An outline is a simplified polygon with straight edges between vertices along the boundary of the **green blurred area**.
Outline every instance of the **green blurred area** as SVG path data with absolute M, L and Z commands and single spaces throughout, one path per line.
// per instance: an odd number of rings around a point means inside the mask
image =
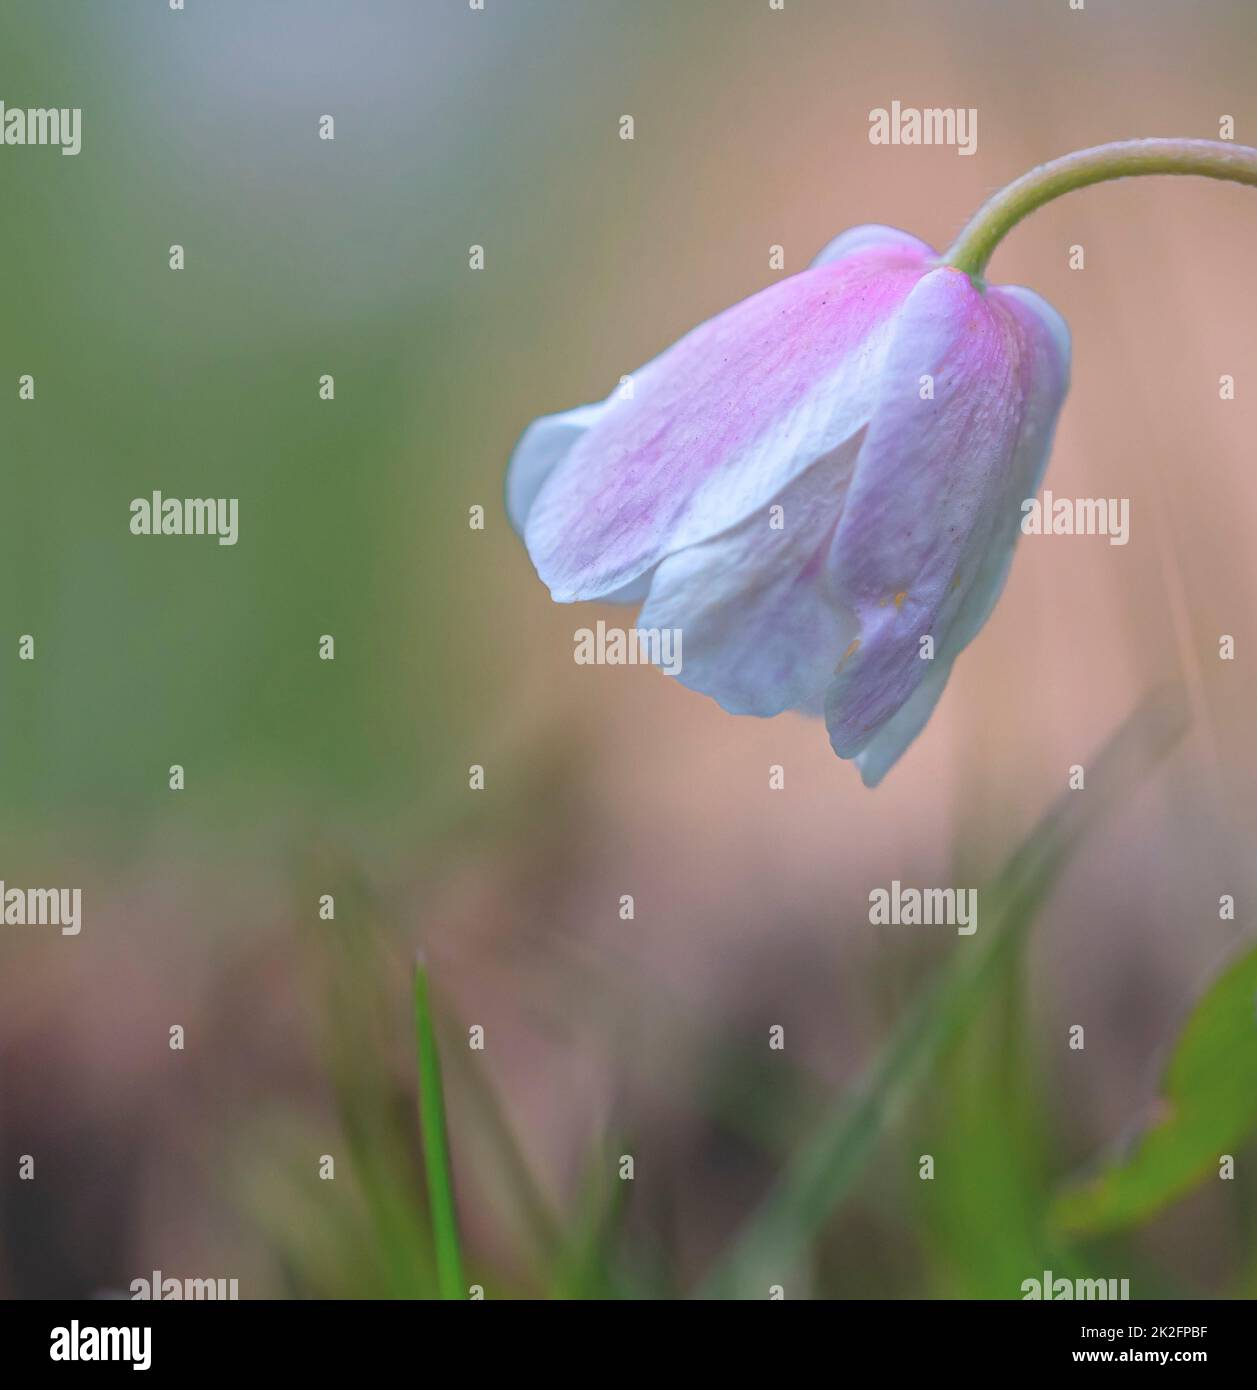
M 146 819 L 166 813 L 165 767 L 182 762 L 204 808 L 245 818 L 317 798 L 345 810 L 406 800 L 493 694 L 492 681 L 466 679 L 468 654 L 492 672 L 476 633 L 480 569 L 465 563 L 467 471 L 443 443 L 451 376 L 452 300 L 463 254 L 435 242 L 427 198 L 416 191 L 431 154 L 405 130 L 373 130 L 368 64 L 359 61 L 293 100 L 232 79 L 232 49 L 291 41 L 328 60 L 336 24 L 363 25 L 339 9 L 227 6 L 175 15 L 136 5 L 127 16 L 82 5 L 71 24 L 59 7 L 10 7 L 4 17 L 8 104 L 66 101 L 84 108 L 84 150 L 74 159 L 37 148 L 4 150 L 7 204 L 0 349 L 0 424 L 6 443 L 0 612 L 5 633 L 35 635 L 37 662 L 8 666 L 0 746 L 7 811 L 28 825 L 85 813 Z M 240 498 L 240 542 L 230 548 L 205 538 L 133 538 L 128 503 L 157 489 L 169 496 Z M 417 43 L 422 19 L 394 6 L 392 20 Z M 340 122 L 334 142 L 316 138 L 324 104 Z M 316 660 L 321 634 L 336 636 L 336 664 Z M 35 377 L 35 400 L 18 400 L 17 378 Z M 335 401 L 317 395 L 323 373 L 335 376 Z M 170 269 L 169 249 L 184 246 L 186 269 Z M 476 470 L 483 482 L 501 463 L 486 457 Z

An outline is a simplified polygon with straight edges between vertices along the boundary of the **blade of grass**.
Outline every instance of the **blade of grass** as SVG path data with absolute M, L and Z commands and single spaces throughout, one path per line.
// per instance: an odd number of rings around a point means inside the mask
M 1186 717 L 1180 692 L 1164 690 L 1147 698 L 1111 737 L 1089 769 L 1089 791 L 1064 793 L 981 895 L 987 920 L 994 914 L 995 926 L 980 937 L 976 949 L 957 950 L 936 981 L 910 1008 L 850 1103 L 821 1127 L 792 1160 L 727 1255 L 700 1287 L 699 1297 L 766 1297 L 769 1285 L 783 1282 L 811 1239 L 835 1211 L 890 1122 L 901 1113 L 943 1049 L 957 1038 L 1009 953 L 1023 941 L 1030 924 L 1072 851 L 1105 811 L 1123 799 L 1186 729 Z
M 1142 1223 L 1216 1172 L 1221 1154 L 1234 1150 L 1257 1126 L 1257 1030 L 1254 1026 L 1254 1002 L 1257 998 L 1257 948 L 1251 948 L 1232 961 L 1213 982 L 1190 1013 L 1175 1045 L 1163 1084 L 1158 1119 L 1144 1131 L 1132 1152 L 1089 1179 L 1067 1189 L 1055 1203 L 1053 1216 L 1061 1228 L 1074 1235 L 1096 1235 Z
M 346 933 L 333 922 L 320 920 L 313 929 L 311 956 L 325 1001 L 320 1039 L 356 1181 L 374 1235 L 382 1296 L 401 1299 L 430 1298 L 436 1293 L 428 1216 L 422 1201 L 413 1123 L 406 1117 L 409 1101 L 379 1063 L 393 1049 L 394 992 L 384 981 L 395 977 L 383 950 L 380 906 L 366 879 L 351 861 L 327 855 L 316 875 L 310 859 L 303 857 L 302 875 L 308 884 L 307 899 L 312 901 L 330 882 L 341 907 L 355 922 L 355 930 Z M 355 1296 L 373 1283 L 377 1275 L 364 1269 L 354 1282 Z
M 492 1174 L 485 1174 L 502 1199 L 501 1221 L 527 1238 L 540 1262 L 549 1262 L 562 1241 L 561 1225 L 533 1175 L 502 1101 L 483 1066 L 471 1060 L 475 1055 L 464 1047 L 446 1050 L 447 1072 L 451 1085 L 483 1132 L 483 1142 L 479 1144 L 477 1158 Z M 441 1031 L 446 1040 L 467 1032 L 446 1004 L 441 1013 Z
M 447 1300 L 461 1300 L 466 1296 L 449 1159 L 440 1064 L 432 1018 L 426 964 L 419 958 L 414 971 L 414 1007 L 419 1076 L 419 1107 L 440 1297 Z
M 930 1297 L 1001 1300 L 1017 1296 L 1028 1272 L 1050 1268 L 1068 1278 L 1085 1275 L 1064 1243 L 1049 1238 L 1044 1218 L 1050 1197 L 1051 1126 L 1027 1028 L 1028 1000 L 1019 958 L 1010 954 L 1005 974 L 992 985 L 990 996 L 953 1047 L 943 1055 L 922 1098 L 922 1117 L 914 1136 L 914 1152 L 933 1154 L 941 1181 L 903 1181 L 922 1213 L 930 1271 Z M 991 1213 L 998 1212 L 999 1240 L 991 1240 Z
M 623 1280 L 622 1263 L 616 1256 L 632 1184 L 612 1176 L 618 1165 L 618 1155 L 630 1147 L 607 1136 L 589 1152 L 580 1196 L 564 1233 L 564 1247 L 557 1253 L 554 1264 L 550 1297 L 557 1300 L 606 1300 L 621 1296 Z

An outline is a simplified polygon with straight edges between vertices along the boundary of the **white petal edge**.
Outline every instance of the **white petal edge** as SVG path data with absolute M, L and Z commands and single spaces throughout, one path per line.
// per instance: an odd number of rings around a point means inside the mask
M 950 674 L 952 663 L 936 659 L 930 670 L 908 699 L 890 719 L 886 721 L 866 746 L 853 760 L 866 787 L 873 788 L 878 785 L 922 731 L 929 720 L 941 696 Z
M 506 509 L 513 528 L 522 538 L 528 514 L 545 481 L 579 439 L 596 421 L 605 407 L 605 402 L 595 402 L 534 420 L 523 433 L 509 461 L 505 489 Z
M 935 250 L 922 240 L 902 230 L 878 224 L 866 224 L 847 229 L 825 246 L 811 262 L 809 268 L 815 268 L 843 258 L 858 252 L 874 248 L 887 249 L 898 249 L 919 254 L 931 259 L 937 256 Z

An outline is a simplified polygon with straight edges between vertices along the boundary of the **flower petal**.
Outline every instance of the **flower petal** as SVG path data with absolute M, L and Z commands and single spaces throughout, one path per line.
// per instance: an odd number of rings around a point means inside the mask
M 880 371 L 897 310 L 925 270 L 917 249 L 872 246 L 774 285 L 697 328 L 635 374 L 631 400 L 616 392 L 592 427 L 583 433 L 544 483 L 528 515 L 524 537 L 535 566 L 557 602 L 596 598 L 621 589 L 670 554 L 728 530 L 763 507 L 811 464 L 830 455 L 867 423 L 877 397 Z
M 832 671 L 834 650 L 847 645 L 856 630 L 855 618 L 833 591 L 825 564 L 861 440 L 858 436 L 813 465 L 774 501 L 781 509 L 781 527 L 772 527 L 770 509 L 758 510 L 733 530 L 665 558 L 656 571 L 650 594 L 638 620 L 639 629 L 680 629 L 682 662 L 679 681 L 714 698 L 730 713 L 767 716 L 802 706 L 816 707 Z
M 877 731 L 862 751 L 854 759 L 865 785 L 871 788 L 876 787 L 924 728 L 937 704 L 950 674 L 952 661 L 935 658 L 920 683 L 900 708 Z
M 978 292 L 963 273 L 943 267 L 923 277 L 903 307 L 886 361 L 881 399 L 869 427 L 832 552 L 837 583 L 861 622 L 859 648 L 840 664 L 828 691 L 826 713 L 832 746 L 844 758 L 867 750 L 884 726 L 893 745 L 889 720 L 905 709 L 898 733 L 910 730 L 895 757 L 922 726 L 920 703 L 904 708 L 933 668 L 928 707 L 937 699 L 954 656 L 984 622 L 1006 575 L 1026 481 L 1040 473 L 1065 387 L 1067 350 L 1039 309 L 1020 296 Z M 934 661 L 922 660 L 921 637 L 934 640 Z M 921 382 L 927 376 L 933 380 L 933 399 L 921 399 Z
M 811 263 L 812 269 L 845 258 L 859 252 L 871 250 L 909 253 L 924 263 L 937 258 L 937 253 L 926 243 L 909 233 L 880 224 L 866 224 L 847 229 L 827 244 Z
M 585 431 L 596 421 L 604 408 L 604 401 L 580 406 L 568 411 L 536 419 L 526 429 L 517 444 L 508 465 L 506 480 L 506 509 L 512 525 L 522 538 L 528 514 L 543 484 Z
M 998 504 L 994 533 L 947 637 L 952 655 L 958 654 L 985 624 L 1005 585 L 1023 515 L 1020 504 L 1038 491 L 1048 460 L 1061 404 L 1068 389 L 1070 370 L 1070 334 L 1061 314 L 1034 292 L 1018 286 L 991 287 L 987 292 L 1017 319 L 1024 335 L 1021 369 L 1023 416 L 1015 451 Z

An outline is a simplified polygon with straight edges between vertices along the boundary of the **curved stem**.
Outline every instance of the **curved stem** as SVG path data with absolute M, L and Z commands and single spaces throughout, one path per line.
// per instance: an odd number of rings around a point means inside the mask
M 1062 194 L 1096 183 L 1125 177 L 1154 174 L 1182 174 L 1209 177 L 1257 186 L 1257 149 L 1221 141 L 1169 138 L 1155 138 L 1114 142 L 1078 151 L 1036 167 L 993 195 L 975 214 L 941 261 L 979 280 L 998 242 L 1025 216 Z

